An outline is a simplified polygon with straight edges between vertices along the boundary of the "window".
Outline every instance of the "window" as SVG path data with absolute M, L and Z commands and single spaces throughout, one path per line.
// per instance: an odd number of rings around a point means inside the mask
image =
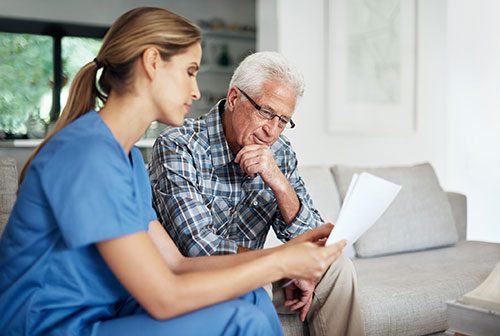
M 19 138 L 42 138 L 45 134 L 48 124 L 56 121 L 66 101 L 70 83 L 81 66 L 93 59 L 98 51 L 107 28 L 101 27 L 0 18 L 0 71 L 1 75 L 0 86 L 0 138 L 6 139 Z

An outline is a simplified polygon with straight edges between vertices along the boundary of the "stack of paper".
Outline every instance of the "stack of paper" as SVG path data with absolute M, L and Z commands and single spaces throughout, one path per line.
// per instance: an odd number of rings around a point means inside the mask
M 500 263 L 498 263 L 483 283 L 473 290 L 465 294 L 460 301 L 465 304 L 482 308 L 496 311 L 499 316 L 500 314 Z
M 333 244 L 341 240 L 346 239 L 348 244 L 352 244 L 367 230 L 374 224 L 385 211 L 392 202 L 400 190 L 401 186 L 364 172 L 360 174 L 354 174 L 347 192 L 335 226 L 328 239 L 326 245 Z
M 466 304 L 456 300 L 447 302 L 447 315 L 448 329 L 445 334 L 458 335 L 465 335 L 484 336 L 499 335 L 500 327 L 500 312 Z

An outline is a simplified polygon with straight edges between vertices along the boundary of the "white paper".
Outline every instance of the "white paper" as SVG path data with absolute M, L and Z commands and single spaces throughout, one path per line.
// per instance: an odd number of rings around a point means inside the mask
M 343 239 L 347 240 L 348 244 L 352 244 L 377 221 L 393 201 L 400 190 L 401 186 L 370 174 L 363 172 L 364 173 L 354 175 L 349 186 L 345 199 L 334 227 L 327 241 L 326 245 L 331 245 Z

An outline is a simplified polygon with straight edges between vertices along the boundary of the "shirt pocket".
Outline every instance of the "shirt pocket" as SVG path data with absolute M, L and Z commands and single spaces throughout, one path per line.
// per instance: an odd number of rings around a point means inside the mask
M 209 206 L 212 218 L 212 222 L 214 233 L 220 236 L 227 238 L 230 220 L 233 213 L 231 203 L 226 199 L 222 197 L 214 197 L 210 203 Z
M 261 190 L 257 191 L 253 191 L 249 193 L 244 203 L 245 210 L 241 212 L 242 216 L 239 227 L 246 237 L 251 240 L 260 239 L 262 235 L 266 235 L 271 225 L 277 210 L 277 204 L 273 193 L 268 190 Z

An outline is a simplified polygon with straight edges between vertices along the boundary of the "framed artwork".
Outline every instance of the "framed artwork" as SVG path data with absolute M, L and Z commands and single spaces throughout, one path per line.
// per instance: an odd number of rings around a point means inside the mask
M 334 133 L 376 135 L 408 134 L 416 129 L 416 108 L 415 104 L 416 78 L 416 0 L 328 0 L 327 67 L 326 103 L 328 114 L 328 129 Z

